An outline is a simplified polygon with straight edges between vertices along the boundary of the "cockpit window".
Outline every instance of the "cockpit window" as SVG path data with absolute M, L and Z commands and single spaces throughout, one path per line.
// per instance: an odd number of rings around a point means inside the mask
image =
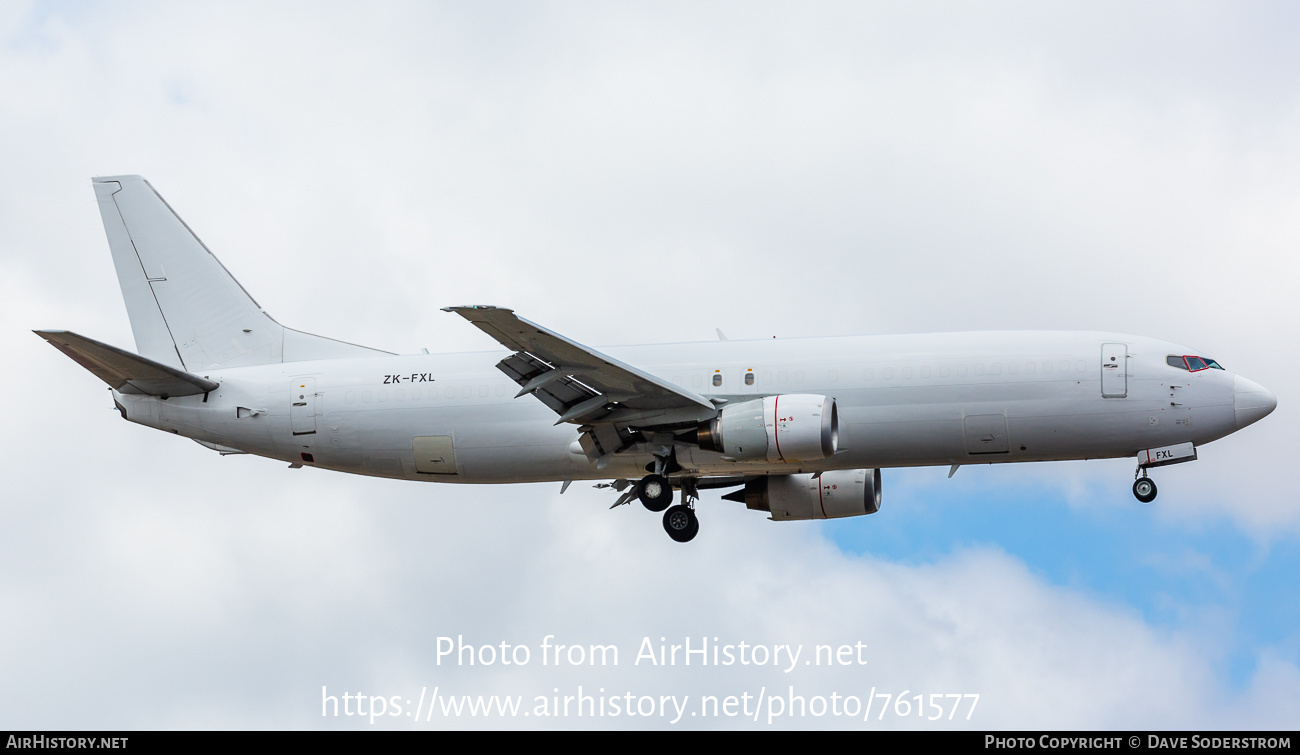
M 1215 360 L 1202 357 L 1190 355 L 1171 355 L 1167 357 L 1167 365 L 1194 372 L 1209 369 L 1224 370 Z

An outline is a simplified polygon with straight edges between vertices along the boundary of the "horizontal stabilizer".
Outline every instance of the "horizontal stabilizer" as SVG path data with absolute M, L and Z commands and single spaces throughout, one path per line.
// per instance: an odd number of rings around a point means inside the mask
M 33 331 L 119 392 L 127 394 L 140 394 L 164 397 L 196 395 L 216 389 L 220 384 L 72 332 L 71 331 Z

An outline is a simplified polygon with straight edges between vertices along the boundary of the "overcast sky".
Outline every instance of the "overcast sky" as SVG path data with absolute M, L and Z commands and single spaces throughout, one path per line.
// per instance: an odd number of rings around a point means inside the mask
M 0 446 L 0 728 L 378 728 L 499 727 L 742 728 L 1296 728 L 1300 683 L 1300 506 L 1293 465 L 1300 232 L 1300 10 L 1292 3 L 338 3 L 69 3 L 0 3 L 0 340 L 7 419 Z M 1091 329 L 1138 333 L 1181 343 L 1274 390 L 1280 407 L 1260 424 L 1201 449 L 1198 462 L 1159 470 L 1160 499 L 1149 507 L 1132 499 L 1132 460 L 946 469 L 885 470 L 883 511 L 854 521 L 779 524 L 706 494 L 700 536 L 687 547 L 669 541 L 655 516 L 586 484 L 471 487 L 359 478 L 244 456 L 223 458 L 189 441 L 121 421 L 101 383 L 29 332 L 62 327 L 129 349 L 134 344 L 88 178 L 125 173 L 144 174 L 260 303 L 287 326 L 403 353 L 494 349 L 495 343 L 441 306 L 496 303 L 588 345 L 745 338 L 995 329 Z M 864 716 L 658 716 L 408 717 L 421 694 L 539 697 L 573 695 L 689 697 L 690 712 L 704 695 L 980 695 L 974 712 L 932 722 L 881 704 Z M 865 665 L 656 667 L 634 661 L 645 639 L 773 646 L 866 645 Z M 439 636 L 530 648 L 528 665 L 458 666 L 437 655 Z M 542 641 L 618 647 L 618 666 L 542 666 Z M 402 715 L 322 717 L 322 689 L 401 702 Z

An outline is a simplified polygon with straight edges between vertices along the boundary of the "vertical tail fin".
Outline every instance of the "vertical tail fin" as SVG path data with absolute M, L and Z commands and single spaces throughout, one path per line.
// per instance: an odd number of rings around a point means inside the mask
M 376 356 L 388 353 L 287 329 L 269 317 L 152 187 L 140 175 L 93 178 L 94 188 L 139 353 L 148 358 L 185 371 L 318 359 Z

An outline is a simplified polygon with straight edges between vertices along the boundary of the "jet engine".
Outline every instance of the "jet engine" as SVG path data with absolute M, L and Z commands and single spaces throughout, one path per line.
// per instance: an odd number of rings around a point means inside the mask
M 834 455 L 838 448 L 838 417 L 835 399 L 820 395 L 790 394 L 764 397 L 724 407 L 717 418 L 701 424 L 696 432 L 701 449 L 722 453 L 729 460 L 765 460 L 771 462 L 793 462 L 821 460 Z
M 808 474 L 762 476 L 747 481 L 743 490 L 726 495 L 723 499 L 744 502 L 749 509 L 771 512 L 772 520 L 794 520 L 827 519 L 872 514 L 879 510 L 881 502 L 881 475 L 879 469 L 825 471 L 818 477 Z

